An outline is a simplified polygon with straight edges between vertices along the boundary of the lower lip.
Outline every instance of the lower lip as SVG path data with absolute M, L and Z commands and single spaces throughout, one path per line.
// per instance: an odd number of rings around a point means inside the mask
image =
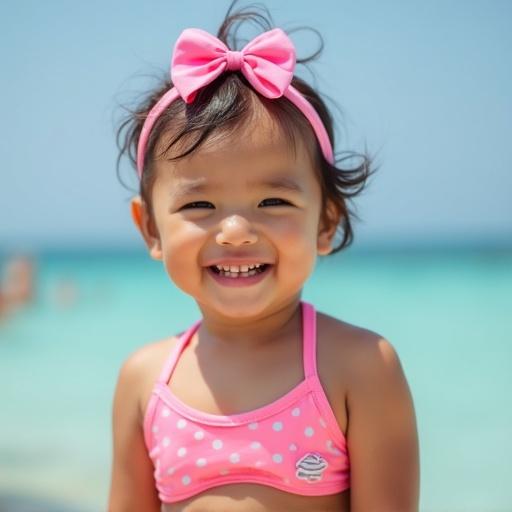
M 262 272 L 256 274 L 252 276 L 244 277 L 239 276 L 234 278 L 225 276 L 218 274 L 209 267 L 207 269 L 208 273 L 212 276 L 215 281 L 224 286 L 237 287 L 241 287 L 250 286 L 258 283 L 264 279 L 270 271 L 272 267 L 271 265 L 268 265 L 266 269 Z

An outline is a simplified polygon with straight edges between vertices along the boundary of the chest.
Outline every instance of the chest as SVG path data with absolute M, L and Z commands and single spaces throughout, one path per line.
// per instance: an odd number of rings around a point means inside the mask
M 168 386 L 170 390 L 176 397 L 189 406 L 200 411 L 216 415 L 227 415 L 243 413 L 264 407 L 275 402 L 294 390 L 304 379 L 302 343 L 290 343 L 277 350 L 269 349 L 248 357 L 240 357 L 239 354 L 213 356 L 197 349 L 184 351 L 177 362 Z M 322 388 L 342 432 L 346 435 L 348 418 L 345 404 L 346 386 L 337 361 L 340 356 L 333 348 L 331 343 L 320 335 L 317 344 L 317 369 Z

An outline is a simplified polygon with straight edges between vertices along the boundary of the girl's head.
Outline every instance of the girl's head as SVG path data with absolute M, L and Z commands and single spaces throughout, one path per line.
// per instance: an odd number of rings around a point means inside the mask
M 228 71 L 220 74 L 214 81 L 199 89 L 190 104 L 176 98 L 158 116 L 149 133 L 141 166 L 140 195 L 132 201 L 132 213 L 153 257 L 164 261 L 167 271 L 176 284 L 206 307 L 216 302 L 216 309 L 228 311 L 231 316 L 244 315 L 249 304 L 254 314 L 270 301 L 279 302 L 298 294 L 312 270 L 317 254 L 324 255 L 338 251 L 350 244 L 353 236 L 347 201 L 361 191 L 370 173 L 368 159 L 363 156 L 361 166 L 350 169 L 339 168 L 320 145 L 319 129 L 286 96 L 270 99 L 260 95 L 239 71 Z M 159 89 L 148 96 L 141 106 L 126 119 L 119 129 L 120 156 L 127 153 L 135 165 L 144 122 L 155 105 L 174 85 L 167 80 Z M 327 138 L 334 144 L 332 120 L 324 103 L 316 92 L 297 76 L 290 83 L 314 108 Z M 228 43 L 229 32 L 239 21 L 251 16 L 270 30 L 270 25 L 260 14 L 243 12 L 231 15 L 227 16 L 218 33 L 218 38 L 234 50 L 234 45 Z M 346 154 L 339 162 L 343 163 L 354 154 Z M 228 273 L 218 267 L 235 267 Z M 337 233 L 341 235 L 341 241 L 335 242 Z M 250 265 L 261 265 L 251 270 Z

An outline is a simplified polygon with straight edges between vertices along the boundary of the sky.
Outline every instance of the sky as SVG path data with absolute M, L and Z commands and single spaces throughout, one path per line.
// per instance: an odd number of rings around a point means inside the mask
M 354 221 L 355 245 L 479 242 L 485 244 L 512 241 L 512 2 L 505 0 L 358 1 L 338 0 L 302 1 L 266 0 L 276 26 L 287 30 L 306 25 L 320 31 L 326 47 L 309 71 L 298 65 L 297 74 L 312 83 L 333 107 L 340 150 L 370 151 L 380 168 L 353 207 L 361 220 Z M 198 27 L 215 34 L 230 3 L 226 0 L 178 2 L 174 0 L 46 1 L 22 0 L 0 4 L 0 39 L 2 115 L 0 126 L 1 155 L 0 250 L 60 247 L 137 248 L 142 244 L 129 215 L 129 198 L 134 194 L 119 183 L 115 168 L 116 155 L 115 131 L 122 104 L 129 104 L 152 83 L 149 76 L 167 72 L 173 45 L 179 33 L 187 27 Z M 290 34 L 300 58 L 317 48 L 318 40 L 313 32 L 301 31 Z M 127 163 L 122 170 L 125 181 L 137 186 Z

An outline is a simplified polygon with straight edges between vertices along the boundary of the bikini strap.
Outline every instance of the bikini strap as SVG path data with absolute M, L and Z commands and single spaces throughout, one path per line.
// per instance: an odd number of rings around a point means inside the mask
M 316 311 L 312 304 L 302 301 L 302 319 L 303 341 L 303 359 L 304 373 L 306 378 L 317 375 L 316 352 Z M 198 328 L 202 320 L 198 320 L 180 336 L 177 343 L 173 348 L 164 364 L 158 380 L 159 383 L 167 384 L 169 380 L 180 355 Z
M 302 301 L 302 312 L 303 334 L 303 353 L 304 373 L 306 378 L 318 375 L 317 374 L 316 351 L 316 340 L 317 336 L 316 329 L 316 311 L 312 304 Z
M 201 320 L 197 320 L 191 327 L 181 334 L 176 344 L 173 348 L 164 364 L 157 382 L 167 385 L 179 357 L 186 346 L 201 323 Z

